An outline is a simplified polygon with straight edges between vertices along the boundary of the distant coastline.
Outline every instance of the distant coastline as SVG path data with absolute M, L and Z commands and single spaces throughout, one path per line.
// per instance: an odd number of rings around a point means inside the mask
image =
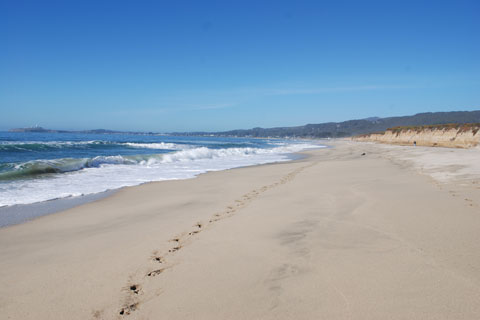
M 9 132 L 32 133 L 65 133 L 88 134 L 138 134 L 144 135 L 146 134 L 157 135 L 160 133 L 148 132 L 137 132 L 123 131 L 119 131 L 104 129 L 82 130 L 77 131 L 65 130 L 46 129 L 38 126 L 33 127 L 19 128 L 14 128 L 7 131 Z
M 411 116 L 391 117 L 384 118 L 376 117 L 338 122 L 331 122 L 290 127 L 240 129 L 227 131 L 213 132 L 202 131 L 190 132 L 173 132 L 169 133 L 130 131 L 120 131 L 104 129 L 99 129 L 75 131 L 46 129 L 38 126 L 26 128 L 17 128 L 9 130 L 9 132 L 55 133 L 106 134 L 121 134 L 154 135 L 195 136 L 228 137 L 257 138 L 341 138 L 384 131 L 391 128 L 405 126 L 417 126 L 451 124 L 480 123 L 480 110 L 474 111 L 463 111 L 419 113 Z

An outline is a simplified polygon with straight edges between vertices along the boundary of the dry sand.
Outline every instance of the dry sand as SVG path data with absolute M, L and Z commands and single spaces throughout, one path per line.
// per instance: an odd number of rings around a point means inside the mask
M 476 172 L 480 163 L 458 164 L 465 156 L 453 156 L 450 162 L 444 159 L 440 149 L 438 157 L 429 157 L 431 148 L 400 147 L 337 141 L 334 148 L 312 151 L 305 160 L 209 173 L 192 180 L 160 182 L 124 189 L 109 198 L 34 220 L 24 224 L 0 229 L 0 319 L 375 319 L 480 319 L 480 179 Z

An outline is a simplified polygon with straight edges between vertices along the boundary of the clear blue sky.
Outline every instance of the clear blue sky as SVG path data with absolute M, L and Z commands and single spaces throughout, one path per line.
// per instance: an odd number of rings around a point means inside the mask
M 187 130 L 211 130 L 298 125 L 376 116 L 396 116 L 428 111 L 480 110 L 480 1 L 167 1 L 40 1 L 0 0 L 0 129 L 36 125 L 60 129 L 86 129 L 99 128 L 160 131 Z

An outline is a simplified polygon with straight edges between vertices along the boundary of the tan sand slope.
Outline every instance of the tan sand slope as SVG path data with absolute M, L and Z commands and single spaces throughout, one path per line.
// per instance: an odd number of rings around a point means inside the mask
M 367 142 L 375 142 L 391 144 L 406 145 L 413 145 L 415 141 L 417 146 L 431 146 L 457 148 L 470 148 L 476 146 L 480 143 L 480 125 L 470 125 L 460 126 L 433 126 L 408 128 L 389 129 L 384 132 L 368 134 L 352 137 L 352 141 Z
M 393 156 L 405 153 L 402 148 L 388 151 L 384 146 L 338 142 L 335 148 L 309 152 L 310 158 L 300 161 L 210 173 L 193 180 L 156 183 L 125 189 L 109 198 L 24 224 L 0 230 L 0 314 L 7 319 L 346 319 L 480 319 L 480 186 L 462 176 L 442 181 L 420 174 L 410 160 L 391 161 Z M 453 195 L 450 191 L 460 185 L 464 188 Z

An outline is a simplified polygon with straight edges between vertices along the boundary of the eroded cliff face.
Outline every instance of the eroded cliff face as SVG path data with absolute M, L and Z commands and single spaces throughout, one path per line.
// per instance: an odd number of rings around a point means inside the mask
M 376 133 L 368 134 L 352 137 L 353 141 L 376 142 L 389 144 L 408 145 L 414 145 L 414 143 L 419 146 L 432 146 L 458 148 L 470 148 L 479 145 L 480 141 L 480 125 L 454 126 L 448 126 L 400 128 L 389 129 L 382 133 Z

